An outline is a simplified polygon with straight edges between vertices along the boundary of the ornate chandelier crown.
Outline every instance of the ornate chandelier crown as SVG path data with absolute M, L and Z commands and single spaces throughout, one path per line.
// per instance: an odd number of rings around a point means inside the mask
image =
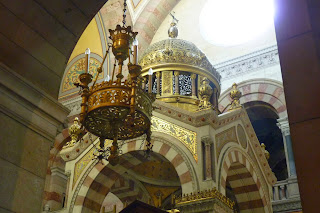
M 139 78 L 141 75 L 141 66 L 138 65 L 138 44 L 136 40 L 137 32 L 133 32 L 130 26 L 126 27 L 125 24 L 126 0 L 124 4 L 123 26 L 117 25 L 115 30 L 109 30 L 112 44 L 110 44 L 97 75 L 91 87 L 88 86 L 92 81 L 92 75 L 88 73 L 88 67 L 90 51 L 86 51 L 86 72 L 79 76 L 80 83 L 75 85 L 82 87 L 81 95 L 82 99 L 80 118 L 80 122 L 87 131 L 99 137 L 100 139 L 99 159 L 107 159 L 111 165 L 116 165 L 119 160 L 119 151 L 118 140 L 124 140 L 136 138 L 144 134 L 147 135 L 146 139 L 147 143 L 146 145 L 148 153 L 152 149 L 151 142 L 151 130 L 150 130 L 152 110 L 152 104 L 155 99 L 154 95 L 147 93 L 141 88 L 141 84 Z M 111 47 L 116 60 L 111 79 L 101 83 L 96 83 L 98 76 L 102 71 L 102 67 Z M 129 72 L 128 80 L 123 80 L 123 62 L 129 58 L 128 68 Z M 108 149 L 110 153 L 106 153 L 107 151 L 104 146 L 105 139 L 113 139 L 112 146 Z M 133 54 L 133 60 L 131 63 L 131 57 Z M 115 71 L 118 64 L 118 72 Z M 133 46 L 133 52 L 131 49 Z

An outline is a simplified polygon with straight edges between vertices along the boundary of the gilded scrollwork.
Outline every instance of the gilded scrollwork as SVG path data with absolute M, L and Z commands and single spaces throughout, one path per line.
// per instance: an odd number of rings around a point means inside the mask
M 152 123 L 151 130 L 155 132 L 160 132 L 168 134 L 176 138 L 180 141 L 189 149 L 193 156 L 196 161 L 198 160 L 197 149 L 197 143 L 196 136 L 197 138 L 197 133 L 169 122 L 153 116 L 151 120 Z
M 72 187 L 74 187 L 77 181 L 81 174 L 89 163 L 92 162 L 93 157 L 94 159 L 94 154 L 96 154 L 97 150 L 92 148 L 91 150 L 87 152 L 85 156 L 84 156 L 77 162 L 76 163 L 74 169 L 73 183 Z
M 65 92 L 75 88 L 74 83 L 77 83 L 79 78 L 79 76 L 80 74 L 85 72 L 85 58 L 81 58 L 74 63 L 71 66 L 68 70 L 63 80 L 62 88 L 62 92 Z M 89 73 L 95 78 L 98 72 L 97 71 L 101 64 L 97 59 L 93 58 L 91 58 L 90 61 Z M 100 75 L 98 78 L 98 79 L 102 79 L 103 78 L 103 74 L 101 75 L 100 73 Z

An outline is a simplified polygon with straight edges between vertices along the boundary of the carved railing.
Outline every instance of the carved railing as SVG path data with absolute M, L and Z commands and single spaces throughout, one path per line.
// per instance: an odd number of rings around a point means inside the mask
M 284 200 L 284 199 L 288 199 L 288 180 L 283 180 L 285 181 L 278 181 L 273 187 L 273 201 Z
M 298 186 L 296 177 L 291 177 L 287 179 L 282 181 L 278 181 L 273 187 L 273 198 L 272 200 L 273 212 L 290 212 L 299 211 L 302 209 Z

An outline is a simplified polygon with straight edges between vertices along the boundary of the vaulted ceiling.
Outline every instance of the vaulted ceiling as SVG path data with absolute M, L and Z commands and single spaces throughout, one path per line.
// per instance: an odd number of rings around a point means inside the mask
M 57 0 L 53 1 L 39 0 L 19 0 L 15 1 L 3 0 L 0 3 L 0 19 L 5 21 L 0 21 L 0 62 L 14 71 L 41 89 L 54 98 L 57 98 L 60 84 L 68 59 L 79 38 L 88 24 L 108 0 Z M 179 1 L 175 0 L 150 0 L 136 22 L 136 27 L 140 34 L 144 38 L 140 42 L 149 44 L 158 27 L 171 9 Z

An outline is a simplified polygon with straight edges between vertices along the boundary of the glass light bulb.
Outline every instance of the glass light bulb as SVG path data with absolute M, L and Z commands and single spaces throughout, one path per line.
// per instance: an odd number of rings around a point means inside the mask
M 153 75 L 153 69 L 151 67 L 148 72 L 148 75 Z
M 139 43 L 137 38 L 135 38 L 132 44 L 135 46 L 138 46 L 138 42 Z
M 85 54 L 88 55 L 90 54 L 90 49 L 88 47 L 85 51 Z
M 104 81 L 109 81 L 110 80 L 110 76 L 108 75 L 107 75 Z

